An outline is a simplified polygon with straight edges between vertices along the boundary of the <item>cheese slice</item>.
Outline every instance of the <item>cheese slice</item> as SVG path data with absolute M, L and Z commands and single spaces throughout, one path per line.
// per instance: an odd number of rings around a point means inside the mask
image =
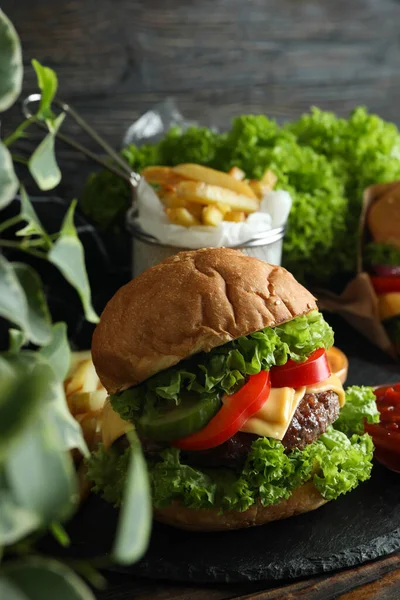
M 338 395 L 341 408 L 345 402 L 345 393 L 340 379 L 336 375 L 332 375 L 324 381 L 309 386 L 296 389 L 288 387 L 271 389 L 269 397 L 260 410 L 243 425 L 241 431 L 255 434 L 261 436 L 282 440 L 289 426 L 295 412 L 300 402 L 306 393 L 319 393 L 327 391 L 333 391 Z M 116 440 L 134 427 L 132 423 L 124 420 L 113 410 L 108 397 L 103 408 L 102 440 L 105 448 L 109 448 Z M 222 401 L 226 404 L 230 397 L 223 397 Z
M 114 411 L 110 402 L 109 396 L 104 404 L 102 422 L 102 440 L 103 444 L 106 449 L 110 448 L 115 441 L 129 431 L 135 428 L 132 423 L 122 419 L 119 414 Z
M 278 388 L 272 388 L 269 397 L 262 408 L 242 426 L 241 431 L 254 434 L 265 437 L 271 437 L 275 439 L 282 440 L 291 422 L 295 412 L 300 402 L 306 393 L 319 393 L 327 391 L 332 391 L 337 393 L 341 408 L 345 402 L 345 393 L 340 379 L 336 375 L 331 375 L 330 377 L 318 383 L 296 389 L 288 387 Z M 229 397 L 224 400 L 229 402 Z

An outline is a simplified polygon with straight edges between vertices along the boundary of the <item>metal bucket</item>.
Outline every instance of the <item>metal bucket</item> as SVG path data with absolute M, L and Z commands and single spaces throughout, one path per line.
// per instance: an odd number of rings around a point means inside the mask
M 163 260 L 184 250 L 190 250 L 190 248 L 179 247 L 160 244 L 158 240 L 147 234 L 135 225 L 130 222 L 129 229 L 132 235 L 132 275 L 135 277 L 150 267 L 159 263 Z M 259 233 L 252 239 L 242 244 L 234 247 L 241 250 L 245 254 L 249 256 L 261 259 L 272 264 L 280 265 L 281 261 L 283 240 L 285 232 L 285 227 L 280 227 L 265 232 Z

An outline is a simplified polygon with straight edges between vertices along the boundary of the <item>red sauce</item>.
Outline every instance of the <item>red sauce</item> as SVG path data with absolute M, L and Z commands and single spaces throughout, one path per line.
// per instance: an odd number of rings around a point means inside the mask
M 375 455 L 376 459 L 389 469 L 400 473 L 400 383 L 394 385 L 377 388 L 375 391 L 377 406 L 380 413 L 380 423 L 376 424 L 366 424 L 365 430 L 372 436 L 375 446 Z

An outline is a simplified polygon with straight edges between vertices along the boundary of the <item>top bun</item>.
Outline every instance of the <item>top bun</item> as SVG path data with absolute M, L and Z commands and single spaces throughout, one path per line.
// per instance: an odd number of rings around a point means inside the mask
M 137 384 L 157 373 L 200 351 L 209 351 L 232 340 L 265 328 L 275 326 L 316 309 L 315 298 L 285 269 L 245 255 L 236 249 L 214 248 L 182 252 L 167 259 L 144 272 L 117 291 L 104 309 L 92 339 L 92 355 L 95 368 L 102 383 L 109 393 L 117 393 Z
M 375 242 L 380 243 L 386 243 L 400 248 L 400 185 L 392 188 L 375 202 L 370 209 L 368 213 L 368 226 Z

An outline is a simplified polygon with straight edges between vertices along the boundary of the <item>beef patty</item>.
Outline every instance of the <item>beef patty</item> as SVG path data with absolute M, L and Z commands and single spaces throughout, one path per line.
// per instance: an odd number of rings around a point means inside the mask
M 284 437 L 282 443 L 288 452 L 297 448 L 301 450 L 319 438 L 338 417 L 340 408 L 338 395 L 331 391 L 306 394 L 300 402 Z M 208 467 L 227 467 L 236 468 L 243 465 L 254 441 L 258 436 L 243 432 L 239 432 L 224 443 L 208 450 L 186 452 L 182 452 L 182 458 L 187 464 Z

